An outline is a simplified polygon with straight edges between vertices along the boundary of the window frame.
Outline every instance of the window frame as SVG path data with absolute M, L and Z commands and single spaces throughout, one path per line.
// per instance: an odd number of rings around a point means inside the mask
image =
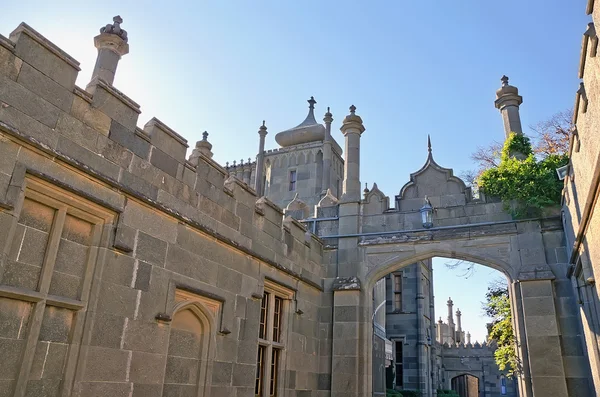
M 404 365 L 403 361 L 404 355 L 404 338 L 394 339 L 394 369 L 395 373 L 394 388 L 404 388 Z M 398 360 L 398 350 L 397 348 L 399 344 L 401 347 L 401 361 Z M 401 370 L 399 375 L 398 366 Z
M 257 368 L 255 380 L 255 397 L 274 397 L 283 395 L 283 386 L 281 382 L 282 365 L 285 361 L 287 334 L 287 327 L 291 310 L 289 310 L 291 300 L 293 297 L 294 292 L 275 283 L 265 280 L 263 296 L 261 299 L 261 312 L 259 320 L 258 348 L 257 359 Z M 265 299 L 266 297 L 266 319 L 265 328 L 266 332 L 261 333 L 262 316 Z M 279 301 L 279 323 L 277 327 L 275 321 L 276 317 L 275 310 L 278 304 Z M 258 360 L 261 348 L 265 354 L 262 358 L 262 364 L 260 369 Z M 278 331 L 279 335 L 275 337 L 274 332 Z
M 291 169 L 290 171 L 289 169 L 288 179 L 289 185 L 288 187 L 290 192 L 294 192 L 297 191 L 297 170 L 295 169 Z
M 403 272 L 393 273 L 392 281 L 393 299 L 393 312 L 403 312 Z M 399 285 L 400 287 L 398 291 L 396 280 L 399 280 Z M 399 305 L 398 303 L 399 300 Z

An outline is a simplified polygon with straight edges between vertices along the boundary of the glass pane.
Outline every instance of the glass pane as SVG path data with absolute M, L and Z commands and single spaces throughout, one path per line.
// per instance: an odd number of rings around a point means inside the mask
M 274 311 L 273 328 L 273 341 L 280 342 L 281 324 L 281 316 L 282 312 L 283 298 L 275 297 Z
M 265 346 L 259 346 L 258 351 L 257 363 L 255 383 L 255 396 L 262 396 L 262 389 L 263 367 L 265 348 Z
M 270 376 L 270 397 L 277 396 L 278 365 L 279 361 L 279 355 L 280 351 L 277 349 L 273 349 L 272 352 L 271 373 Z
M 264 339 L 266 338 L 266 331 L 267 317 L 268 309 L 269 293 L 265 292 L 262 299 L 261 306 L 260 322 L 259 331 L 259 338 Z

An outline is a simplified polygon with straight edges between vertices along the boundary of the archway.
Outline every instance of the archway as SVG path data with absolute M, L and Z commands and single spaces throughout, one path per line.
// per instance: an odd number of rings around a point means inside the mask
M 451 380 L 451 384 L 452 390 L 456 391 L 460 397 L 480 397 L 480 392 L 479 377 L 466 373 L 453 377 Z
M 373 288 L 365 287 L 373 294 L 368 299 L 373 301 L 373 346 L 372 350 L 373 364 L 373 396 L 380 392 L 384 383 L 387 389 L 421 392 L 423 396 L 433 396 L 437 390 L 451 390 L 451 379 L 461 372 L 473 370 L 486 379 L 492 390 L 501 390 L 500 379 L 501 372 L 495 364 L 493 357 L 495 346 L 485 343 L 485 324 L 478 323 L 482 329 L 482 339 L 476 342 L 467 341 L 467 329 L 461 321 L 460 310 L 455 314 L 452 308 L 452 300 L 448 300 L 448 320 L 444 323 L 436 321 L 437 316 L 445 316 L 446 310 L 434 314 L 434 292 L 442 287 L 439 277 L 435 281 L 432 259 L 441 255 L 446 256 L 439 259 L 457 258 L 467 261 L 475 261 L 475 257 L 468 254 L 436 251 L 397 262 L 388 260 L 377 271 L 370 274 L 369 282 L 373 284 Z M 386 340 L 391 346 L 391 354 L 385 379 L 381 379 L 378 369 L 381 365 L 382 352 L 378 350 L 382 340 Z M 494 269 L 492 278 L 503 277 L 508 281 L 510 277 L 504 272 L 497 271 L 505 266 L 504 263 L 488 262 L 478 268 Z M 488 283 L 476 299 L 480 303 L 484 298 Z M 457 303 L 466 297 L 456 290 Z M 391 376 L 394 382 L 388 382 L 387 376 Z M 475 310 L 479 313 L 482 307 L 478 306 Z M 444 295 L 444 305 L 448 295 Z

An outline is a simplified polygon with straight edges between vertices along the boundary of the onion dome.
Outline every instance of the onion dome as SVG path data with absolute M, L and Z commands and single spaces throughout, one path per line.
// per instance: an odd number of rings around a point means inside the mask
M 276 142 L 282 147 L 287 147 L 312 142 L 324 140 L 326 130 L 322 124 L 317 123 L 314 114 L 314 105 L 317 103 L 312 96 L 308 101 L 309 105 L 309 111 L 307 117 L 302 123 L 295 127 L 278 133 L 275 137 Z

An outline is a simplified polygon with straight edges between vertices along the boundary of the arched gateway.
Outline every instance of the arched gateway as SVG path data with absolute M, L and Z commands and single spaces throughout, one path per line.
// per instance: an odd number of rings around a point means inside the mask
M 575 396 L 578 385 L 585 384 L 587 372 L 579 369 L 586 367 L 577 331 L 577 310 L 569 281 L 566 276 L 568 266 L 561 217 L 551 215 L 537 219 L 515 220 L 504 210 L 503 203 L 484 197 L 474 198 L 470 189 L 448 169 L 442 167 L 434 161 L 430 145 L 425 166 L 410 176 L 410 180 L 396 197 L 394 208 L 388 209 L 388 199 L 374 186 L 372 190 L 365 189 L 363 199 L 347 189 L 339 204 L 338 234 L 331 236 L 321 233 L 335 253 L 337 260 L 332 288 L 334 292 L 332 379 L 332 395 L 357 392 L 345 395 L 372 396 L 373 292 L 376 282 L 387 274 L 419 261 L 438 256 L 467 260 L 499 270 L 507 277 L 522 372 L 518 380 L 521 396 Z M 432 206 L 432 216 L 426 220 L 427 214 L 425 203 Z M 426 334 L 421 331 L 418 344 L 425 345 Z M 325 230 L 326 226 L 319 224 L 316 228 Z

